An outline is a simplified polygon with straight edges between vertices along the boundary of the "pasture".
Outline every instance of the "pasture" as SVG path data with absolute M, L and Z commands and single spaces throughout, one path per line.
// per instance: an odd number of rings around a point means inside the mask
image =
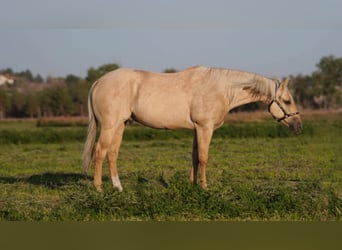
M 267 115 L 242 114 L 227 116 L 227 123 L 215 132 L 211 144 L 207 171 L 208 191 L 189 184 L 188 177 L 191 165 L 192 131 L 181 130 L 177 131 L 154 130 L 132 124 L 126 128 L 118 162 L 120 177 L 124 190 L 121 194 L 113 189 L 108 173 L 108 165 L 104 164 L 103 194 L 96 192 L 92 184 L 92 169 L 87 176 L 82 171 L 81 155 L 86 134 L 86 127 L 73 123 L 60 126 L 56 123 L 41 122 L 39 127 L 36 121 L 0 121 L 0 220 L 39 221 L 100 221 L 104 220 L 137 221 L 153 220 L 184 221 L 213 220 L 236 221 L 254 220 L 285 221 L 331 221 L 342 220 L 342 113 L 302 114 L 302 116 L 304 127 L 303 133 L 297 137 Z

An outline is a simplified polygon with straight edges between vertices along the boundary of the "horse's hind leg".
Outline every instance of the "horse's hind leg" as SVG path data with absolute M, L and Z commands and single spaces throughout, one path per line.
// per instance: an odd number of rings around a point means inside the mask
M 95 188 L 99 191 L 102 191 L 101 187 L 102 181 L 102 167 L 103 161 L 107 153 L 112 141 L 113 133 L 114 133 L 113 128 L 109 128 L 105 129 L 101 129 L 100 137 L 99 138 L 95 148 L 95 154 L 94 175 L 94 184 Z
M 194 183 L 192 184 L 197 184 L 198 167 L 199 163 L 198 156 L 198 152 L 197 135 L 196 130 L 194 131 L 193 140 L 192 158 L 192 167 L 190 173 L 190 182 Z
M 117 128 L 112 139 L 112 142 L 109 149 L 107 157 L 109 164 L 111 177 L 114 188 L 116 188 L 121 192 L 123 189 L 120 182 L 117 167 L 117 160 L 121 143 L 125 125 L 122 122 Z

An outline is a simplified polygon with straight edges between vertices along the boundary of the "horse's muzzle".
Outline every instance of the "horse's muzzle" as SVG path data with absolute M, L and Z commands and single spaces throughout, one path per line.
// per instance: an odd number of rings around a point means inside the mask
M 301 133 L 302 129 L 302 122 L 299 116 L 295 116 L 294 118 L 293 116 L 289 122 L 289 127 L 293 132 L 297 134 Z

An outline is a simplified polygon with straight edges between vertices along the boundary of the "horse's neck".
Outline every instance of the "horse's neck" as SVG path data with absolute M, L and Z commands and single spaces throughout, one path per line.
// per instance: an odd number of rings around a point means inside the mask
M 246 104 L 260 101 L 265 102 L 265 99 L 259 96 L 254 96 L 249 93 L 241 88 L 237 89 L 234 89 L 228 90 L 228 95 L 229 109 L 232 109 Z M 230 93 L 230 91 L 232 91 L 235 93 Z
M 273 81 L 267 78 L 260 75 L 250 74 L 252 73 L 246 73 L 245 78 L 240 76 L 238 83 L 234 84 L 229 88 L 227 88 L 227 95 L 229 103 L 230 109 L 244 105 L 250 103 L 257 102 L 261 101 L 267 104 L 274 98 L 274 93 L 275 85 Z

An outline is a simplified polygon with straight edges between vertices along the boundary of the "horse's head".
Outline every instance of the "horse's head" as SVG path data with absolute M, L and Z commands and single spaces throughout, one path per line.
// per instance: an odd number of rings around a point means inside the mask
M 302 122 L 298 111 L 292 96 L 287 86 L 289 80 L 285 79 L 284 81 L 277 85 L 280 87 L 276 88 L 275 98 L 270 102 L 268 109 L 272 116 L 279 122 L 281 122 L 287 126 L 293 131 L 297 134 L 301 132 L 302 128 Z

